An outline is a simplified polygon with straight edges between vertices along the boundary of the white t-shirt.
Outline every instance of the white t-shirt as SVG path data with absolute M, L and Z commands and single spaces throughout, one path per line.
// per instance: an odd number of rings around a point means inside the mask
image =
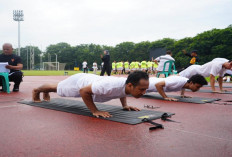
M 220 61 L 225 62 L 223 63 L 230 61 L 228 59 L 224 58 L 216 58 L 211 61 Z
M 184 77 L 189 78 L 196 74 L 199 74 L 205 77 L 209 77 L 211 73 L 213 76 L 217 76 L 218 75 L 222 77 L 224 76 L 226 69 L 221 66 L 226 62 L 220 61 L 212 61 L 210 62 L 209 62 L 203 65 L 192 65 L 190 66 L 186 69 L 179 73 L 180 76 Z
M 164 92 L 169 92 L 180 91 L 187 82 L 188 80 L 187 78 L 179 76 L 170 76 L 166 78 L 162 78 L 150 77 L 149 80 L 149 89 L 148 87 L 147 92 L 157 92 L 156 86 L 155 85 L 160 82 L 165 81 L 165 87 L 163 88 L 164 90 Z
M 232 70 L 228 70 L 228 68 L 225 73 L 226 74 L 232 75 Z
M 216 58 L 211 61 L 220 61 L 224 63 L 227 62 L 229 62 L 229 60 L 225 58 Z M 228 69 L 226 69 L 225 74 L 227 74 L 232 75 L 232 70 Z
M 163 71 L 164 65 L 164 63 L 167 61 L 171 61 L 169 60 L 174 61 L 175 61 L 175 59 L 169 55 L 167 54 L 156 58 L 155 60 L 159 61 L 159 64 L 157 68 L 157 71 Z M 166 63 L 165 71 L 168 71 L 169 67 L 169 62 L 167 65 Z
M 125 86 L 126 78 L 120 77 L 121 78 L 110 76 L 97 76 L 99 75 L 80 73 L 82 74 L 76 74 L 62 81 L 58 84 L 57 90 L 57 94 L 63 97 L 80 97 L 80 89 L 89 85 L 92 84 L 91 88 L 92 88 L 93 95 L 92 95 L 94 103 L 95 102 L 105 102 L 110 100 L 113 99 L 119 98 L 126 97 L 125 88 Z
M 96 69 L 97 69 L 97 63 L 93 63 L 93 68 Z
M 82 64 L 83 68 L 86 68 L 87 66 L 87 62 L 84 61 Z

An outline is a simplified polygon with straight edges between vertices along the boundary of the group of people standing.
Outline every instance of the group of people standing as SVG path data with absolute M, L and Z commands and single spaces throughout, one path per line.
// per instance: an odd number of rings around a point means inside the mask
M 103 76 L 105 72 L 106 72 L 109 77 L 111 73 L 110 60 L 110 58 L 109 51 L 107 50 L 104 51 L 104 55 L 105 56 L 101 55 L 102 62 L 101 67 L 101 74 L 99 75 Z M 82 64 L 83 71 L 84 73 L 88 73 L 88 70 L 87 61 L 84 61 Z M 96 73 L 98 69 L 98 66 L 96 60 L 93 64 L 92 68 L 93 70 L 93 74 L 97 74 Z
M 227 59 L 223 58 L 216 58 L 210 62 L 206 63 L 202 65 L 199 65 L 199 58 L 197 54 L 197 50 L 194 50 L 189 53 L 186 52 L 186 50 L 182 50 L 182 51 L 186 56 L 190 57 L 189 65 L 177 71 L 176 72 L 177 75 L 190 79 L 193 75 L 199 74 L 205 77 L 210 77 L 210 82 L 212 89 L 213 92 L 216 92 L 214 84 L 215 84 L 215 77 L 218 76 L 218 81 L 220 88 L 221 92 L 222 91 L 222 87 L 223 77 L 227 75 L 231 76 L 232 74 L 231 68 L 232 62 Z M 102 61 L 103 61 L 103 65 L 102 70 L 100 76 L 104 76 L 105 71 L 109 77 L 111 73 L 111 67 L 112 69 L 112 73 L 121 75 L 122 74 L 129 74 L 133 72 L 134 71 L 141 71 L 145 72 L 149 74 L 157 74 L 157 72 L 165 71 L 169 70 L 169 62 L 164 69 L 165 62 L 169 61 L 173 61 L 170 64 L 174 64 L 176 60 L 172 57 L 172 53 L 170 50 L 166 51 L 166 55 L 163 55 L 151 60 L 152 61 L 145 61 L 145 60 L 141 62 L 137 61 L 133 61 L 130 63 L 127 61 L 120 61 L 118 62 L 114 61 L 110 66 L 110 58 L 109 51 L 105 50 L 104 52 L 104 56 L 101 55 Z
M 113 74 L 120 74 L 118 75 L 124 74 L 128 74 L 136 70 L 140 70 L 148 73 L 149 74 L 158 74 L 156 73 L 165 70 L 163 71 L 168 71 L 168 67 L 169 65 L 168 64 L 164 70 L 164 63 L 167 61 L 174 61 L 176 60 L 172 57 L 172 53 L 169 49 L 166 53 L 166 55 L 160 56 L 156 58 L 149 61 L 144 60 L 140 62 L 141 61 L 131 61 L 133 62 L 125 61 L 119 61 L 117 62 L 114 60 L 111 65 L 110 62 L 110 58 L 109 51 L 107 50 L 104 51 L 104 55 L 105 56 L 101 55 L 102 62 L 101 67 L 101 74 L 99 75 L 103 76 L 105 72 L 106 72 L 109 77 L 112 71 Z M 198 55 L 197 57 L 197 52 L 198 51 L 194 50 L 190 53 L 188 53 L 184 50 L 183 49 L 183 53 L 187 56 L 191 57 L 188 67 L 189 65 L 198 64 L 199 60 Z M 85 60 L 82 64 L 83 71 L 84 73 L 88 72 L 87 62 Z M 95 75 L 98 68 L 96 61 L 95 60 L 92 67 L 94 73 Z M 187 67 L 184 68 L 180 70 L 181 71 Z
M 116 62 L 115 60 L 112 64 L 112 73 L 115 74 L 120 74 L 118 75 L 125 74 L 129 74 L 129 73 L 134 71 L 136 70 L 140 70 L 148 73 L 149 74 L 154 74 L 156 73 L 156 69 L 158 66 L 159 65 L 152 61 L 145 61 L 145 60 L 141 62 L 137 61 L 133 61 L 130 63 L 127 61 L 123 62 L 125 61 Z

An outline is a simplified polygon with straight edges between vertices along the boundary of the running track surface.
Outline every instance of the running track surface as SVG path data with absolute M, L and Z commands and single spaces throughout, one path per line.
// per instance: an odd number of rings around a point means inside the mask
M 2 92 L 0 94 L 0 157 L 82 157 L 152 157 L 156 156 L 165 157 L 169 156 L 176 157 L 228 157 L 232 156 L 232 102 L 224 104 L 224 101 L 232 100 L 232 95 L 207 93 L 197 93 L 187 92 L 188 95 L 202 97 L 221 98 L 222 100 L 217 104 L 198 104 L 175 102 L 171 102 L 160 100 L 128 98 L 128 104 L 143 109 L 145 105 L 153 105 L 157 110 L 177 113 L 171 119 L 182 123 L 165 122 L 158 120 L 154 121 L 164 125 L 164 129 L 149 131 L 151 124 L 146 123 L 135 125 L 130 125 L 94 118 L 30 106 L 16 103 L 19 101 L 25 99 L 31 100 L 31 93 L 32 89 L 46 83 L 56 83 L 68 77 L 66 76 L 26 76 L 23 83 L 21 85 L 20 92 L 7 94 Z M 120 105 L 120 100 L 111 100 L 105 104 Z M 51 94 L 51 97 L 60 97 L 55 94 Z M 172 95 L 180 93 L 169 93 Z M 76 98 L 76 100 L 81 100 L 81 98 Z

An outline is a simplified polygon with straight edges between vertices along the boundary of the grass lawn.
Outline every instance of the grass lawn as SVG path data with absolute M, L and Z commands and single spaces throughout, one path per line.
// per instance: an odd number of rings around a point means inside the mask
M 83 71 L 72 71 L 74 70 L 70 71 L 72 70 L 68 71 L 69 70 L 65 71 L 46 71 L 40 70 L 42 71 L 38 70 L 21 70 L 24 72 L 24 76 L 60 76 L 64 75 L 65 72 L 68 72 L 68 75 L 71 75 L 79 73 L 83 73 Z M 100 71 L 98 71 L 97 74 L 100 74 Z M 92 73 L 92 71 L 89 71 L 89 73 Z
M 79 73 L 83 73 L 83 71 L 75 71 L 71 70 L 63 71 L 46 71 L 40 70 L 42 71 L 38 70 L 21 70 L 24 72 L 24 76 L 63 76 L 64 74 L 64 72 L 68 72 L 68 75 L 73 75 Z M 209 82 L 210 78 L 208 77 L 206 77 L 207 82 Z M 97 74 L 100 75 L 100 71 L 97 71 Z M 91 71 L 87 72 L 92 74 L 93 72 Z

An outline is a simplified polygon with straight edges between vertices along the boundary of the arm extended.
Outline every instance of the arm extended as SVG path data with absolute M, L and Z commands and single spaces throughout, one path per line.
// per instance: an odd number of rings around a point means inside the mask
M 165 81 L 161 81 L 163 82 L 156 83 L 155 86 L 160 95 L 166 100 L 173 101 L 177 101 L 178 99 L 166 97 L 168 96 L 166 95 L 163 88 L 165 87 Z
M 121 103 L 124 110 L 132 111 L 130 110 L 135 111 L 139 111 L 141 110 L 135 107 L 129 106 L 127 105 L 127 101 L 126 97 L 121 97 L 123 98 L 120 98 Z
M 212 92 L 217 92 L 218 93 L 223 92 L 222 87 L 223 77 L 219 77 L 218 80 L 219 85 L 220 89 L 220 91 L 217 91 L 215 88 L 215 76 L 211 74 L 210 75 L 210 83 L 212 90 Z
M 98 117 L 100 116 L 106 118 L 111 117 L 111 115 L 107 112 L 103 111 L 99 111 L 93 101 L 92 94 L 93 94 L 92 92 L 91 85 L 84 87 L 80 89 L 80 94 L 84 102 L 89 109 L 92 113 L 94 116 Z
M 210 75 L 210 82 L 211 88 L 213 92 L 216 92 L 215 85 L 215 76 L 211 74 Z
M 191 57 L 192 57 L 191 54 L 187 53 L 187 51 L 186 50 L 182 50 L 182 51 L 186 56 Z
M 223 81 L 223 77 L 220 77 L 219 75 L 218 81 L 220 90 L 223 91 L 223 85 L 222 87 Z

